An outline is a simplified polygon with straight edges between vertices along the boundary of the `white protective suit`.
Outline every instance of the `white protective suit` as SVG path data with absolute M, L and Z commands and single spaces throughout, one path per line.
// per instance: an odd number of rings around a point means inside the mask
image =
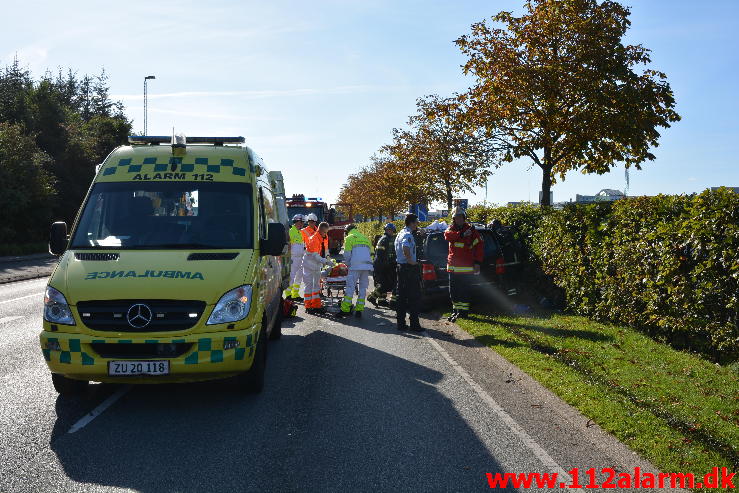
M 311 308 L 320 308 L 322 305 L 320 297 L 320 289 L 321 269 L 325 266 L 334 264 L 329 258 L 325 258 L 320 255 L 320 246 L 323 240 L 319 233 L 315 233 L 315 235 L 310 239 L 303 257 L 303 280 L 305 284 L 305 288 L 304 305 L 306 309 Z
M 355 307 L 356 312 L 362 312 L 365 306 L 366 296 L 369 283 L 369 276 L 373 269 L 373 265 L 369 240 L 354 229 L 349 232 L 345 241 L 344 256 L 344 263 L 346 263 L 349 269 L 347 279 L 345 295 L 341 307 L 342 312 L 347 313 L 351 310 L 351 306 L 356 286 L 357 292 L 357 301 Z
M 294 224 L 289 231 L 290 235 L 291 264 L 290 273 L 290 284 L 285 291 L 285 297 L 299 298 L 300 286 L 303 279 L 303 259 L 305 251 L 305 243 L 303 234 Z

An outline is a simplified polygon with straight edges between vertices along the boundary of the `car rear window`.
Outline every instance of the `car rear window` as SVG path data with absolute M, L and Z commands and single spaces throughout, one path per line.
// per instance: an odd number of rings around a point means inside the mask
M 425 243 L 426 247 L 425 253 L 426 259 L 437 265 L 445 265 L 447 260 L 448 250 L 448 243 L 445 239 L 443 233 L 430 233 Z

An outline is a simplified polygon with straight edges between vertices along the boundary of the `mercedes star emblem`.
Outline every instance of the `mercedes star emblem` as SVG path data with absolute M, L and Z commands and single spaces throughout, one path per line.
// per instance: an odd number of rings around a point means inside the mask
M 130 326 L 137 328 L 144 328 L 151 322 L 153 315 L 151 308 L 144 304 L 138 303 L 140 304 L 135 304 L 130 307 L 127 313 L 127 320 Z

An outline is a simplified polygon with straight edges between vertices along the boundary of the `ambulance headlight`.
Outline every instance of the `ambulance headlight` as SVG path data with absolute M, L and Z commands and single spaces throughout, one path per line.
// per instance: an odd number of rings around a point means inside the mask
M 207 322 L 208 325 L 235 322 L 244 319 L 249 314 L 252 296 L 252 285 L 245 285 L 234 289 L 224 294 L 217 303 Z
M 76 325 L 70 308 L 63 294 L 54 288 L 49 286 L 47 286 L 44 299 L 44 318 L 47 322 L 69 325 Z

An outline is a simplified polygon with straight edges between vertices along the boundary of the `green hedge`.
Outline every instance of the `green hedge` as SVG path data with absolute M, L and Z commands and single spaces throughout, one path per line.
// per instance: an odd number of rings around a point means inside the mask
M 532 263 L 564 291 L 567 306 L 571 311 L 600 320 L 622 323 L 645 331 L 656 338 L 666 340 L 679 347 L 700 352 L 720 361 L 729 362 L 739 360 L 739 195 L 726 188 L 694 195 L 643 197 L 589 205 L 569 205 L 561 210 L 543 210 L 530 206 L 492 208 L 474 207 L 469 210 L 470 220 L 488 223 L 496 218 L 519 227 L 529 248 Z

